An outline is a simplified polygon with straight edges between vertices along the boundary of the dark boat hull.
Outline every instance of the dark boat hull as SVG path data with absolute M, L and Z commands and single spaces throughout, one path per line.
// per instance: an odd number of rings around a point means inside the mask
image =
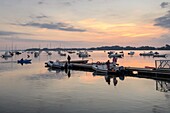
M 31 63 L 31 60 L 19 60 L 16 62 L 24 64 L 25 63 Z

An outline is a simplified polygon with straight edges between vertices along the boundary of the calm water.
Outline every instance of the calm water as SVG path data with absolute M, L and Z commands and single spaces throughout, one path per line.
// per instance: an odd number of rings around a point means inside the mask
M 38 58 L 33 58 L 32 54 L 31 57 L 33 59 L 33 63 L 28 65 L 20 65 L 14 62 L 21 58 L 26 58 L 27 54 L 23 54 L 6 60 L 0 58 L 0 113 L 80 113 L 130 113 L 170 113 L 170 91 L 167 90 L 168 87 L 170 90 L 170 83 L 163 81 L 157 81 L 149 79 L 138 78 L 132 77 L 127 77 L 123 80 L 116 78 L 118 82 L 115 86 L 113 83 L 113 79 L 112 77 L 110 85 L 107 83 L 104 76 L 94 76 L 92 72 L 74 71 L 70 71 L 70 76 L 63 71 L 57 70 L 49 70 L 44 67 L 44 62 L 50 60 L 62 59 L 66 59 L 65 57 L 61 57 L 56 53 L 54 51 L 52 56 L 48 56 L 44 51 Z M 144 51 L 136 51 L 136 54 L 132 57 L 127 55 L 127 51 L 125 51 L 125 58 L 117 60 L 119 64 L 125 66 L 141 67 L 148 66 L 154 66 L 154 60 L 161 58 L 144 57 L 140 57 L 139 53 Z M 89 59 L 90 62 L 94 62 L 98 61 L 105 62 L 110 58 L 107 58 L 107 53 L 102 51 L 93 51 L 95 52 L 90 52 L 91 56 Z M 170 59 L 170 53 L 170 51 L 160 51 L 160 53 L 165 53 L 169 55 L 166 59 Z M 78 59 L 77 54 L 71 54 L 72 59 Z M 163 87 L 160 87 L 160 83 L 161 82 Z M 158 87 L 157 89 L 156 84 Z

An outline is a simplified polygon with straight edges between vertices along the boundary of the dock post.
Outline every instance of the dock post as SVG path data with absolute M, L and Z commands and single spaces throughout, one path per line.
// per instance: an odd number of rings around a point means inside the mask
M 155 60 L 155 67 L 157 70 L 157 60 Z

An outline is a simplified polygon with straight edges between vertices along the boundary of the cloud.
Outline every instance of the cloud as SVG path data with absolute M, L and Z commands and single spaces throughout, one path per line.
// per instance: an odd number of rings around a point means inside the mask
M 31 34 L 25 33 L 14 32 L 6 31 L 0 31 L 0 36 L 4 36 L 17 35 L 29 35 Z
M 29 22 L 24 24 L 19 24 L 17 25 L 24 26 L 30 26 L 39 28 L 43 28 L 55 30 L 69 31 L 72 32 L 83 32 L 87 31 L 84 29 L 76 28 L 73 26 L 69 24 L 60 22 L 56 23 L 43 23 L 33 22 Z
M 43 15 L 35 16 L 28 16 L 32 19 L 41 19 L 50 18 L 48 16 L 41 14 Z
M 67 6 L 71 6 L 73 4 L 70 2 L 63 2 L 63 4 Z
M 48 16 L 42 15 L 41 16 L 37 16 L 35 17 L 40 19 L 41 18 L 48 18 Z
M 163 2 L 160 4 L 161 8 L 168 8 L 166 7 L 170 6 L 170 3 L 168 2 Z
M 44 0 L 42 0 L 37 3 L 40 5 L 45 4 Z
M 71 0 L 73 1 L 70 0 L 68 3 L 68 1 L 61 3 L 66 6 L 70 6 L 76 3 L 81 2 L 83 1 L 81 0 Z M 94 0 L 85 0 L 88 2 L 92 2 Z
M 157 22 L 153 25 L 157 26 L 160 26 L 161 27 L 170 29 L 170 10 L 169 10 L 166 15 L 163 16 L 155 19 L 155 22 Z
M 157 38 L 153 38 L 148 41 L 149 42 L 155 45 L 161 46 L 160 45 L 170 44 L 170 39 L 169 41 L 170 37 L 170 34 L 165 34 Z

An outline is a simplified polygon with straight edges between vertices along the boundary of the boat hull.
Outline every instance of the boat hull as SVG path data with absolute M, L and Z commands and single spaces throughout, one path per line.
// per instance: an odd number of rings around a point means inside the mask
M 22 64 L 31 63 L 31 60 L 18 60 L 17 62 Z
M 164 54 L 160 55 L 159 54 L 157 55 L 153 55 L 153 57 L 166 57 L 168 55 Z

